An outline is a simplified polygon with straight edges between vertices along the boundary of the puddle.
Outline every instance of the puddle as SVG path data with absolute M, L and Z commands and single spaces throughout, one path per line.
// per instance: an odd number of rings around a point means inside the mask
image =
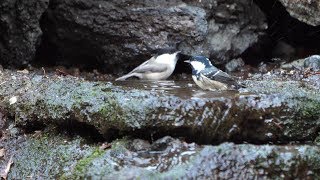
M 227 97 L 231 98 L 237 96 L 241 95 L 240 94 L 237 90 L 217 91 L 206 91 L 201 89 L 191 80 L 183 80 L 175 81 L 171 80 L 157 81 L 134 80 L 133 80 L 129 81 L 117 81 L 113 82 L 114 85 L 124 87 L 130 89 L 137 89 L 153 91 L 160 93 L 164 93 L 168 95 L 173 95 L 179 97 L 183 99 L 194 98 L 214 98 Z

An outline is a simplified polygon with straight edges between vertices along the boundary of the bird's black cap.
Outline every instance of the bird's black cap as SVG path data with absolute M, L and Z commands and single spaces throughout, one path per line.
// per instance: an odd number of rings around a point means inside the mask
M 202 63 L 207 67 L 211 67 L 212 65 L 211 61 L 206 57 L 204 56 L 198 55 L 194 55 L 196 56 L 192 56 L 186 61 L 184 62 L 189 63 L 192 61 L 197 61 Z
M 179 60 L 183 60 L 183 61 L 191 59 L 193 57 L 191 55 L 185 54 L 181 52 L 178 54 Z

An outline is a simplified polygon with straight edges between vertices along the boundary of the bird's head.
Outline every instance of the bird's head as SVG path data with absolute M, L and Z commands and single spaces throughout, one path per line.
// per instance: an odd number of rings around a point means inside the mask
M 181 51 L 178 51 L 174 49 L 159 49 L 161 50 L 157 50 L 157 51 L 154 56 L 153 56 L 156 62 L 161 63 L 171 64 L 171 63 L 175 64 L 178 61 Z
M 183 61 L 190 64 L 191 65 L 193 74 L 198 74 L 198 73 L 206 68 L 209 68 L 213 66 L 208 58 L 207 58 L 203 56 L 192 56 L 189 60 Z

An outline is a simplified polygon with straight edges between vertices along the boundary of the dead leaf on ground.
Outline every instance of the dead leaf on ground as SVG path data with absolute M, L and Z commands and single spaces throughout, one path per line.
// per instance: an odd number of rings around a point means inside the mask
M 34 131 L 34 134 L 31 136 L 37 138 L 41 136 L 42 135 L 42 131 L 38 130 Z
M 18 73 L 29 74 L 29 71 L 26 69 L 22 70 L 19 70 L 17 71 Z
M 102 150 L 103 150 L 111 148 L 112 144 L 110 143 L 104 143 L 98 148 Z
M 11 167 L 13 163 L 13 155 L 12 155 L 9 160 L 5 169 L 1 172 L 0 177 L 2 179 L 7 180 L 7 177 Z
M 56 73 L 57 75 L 61 75 L 65 76 L 70 75 L 69 73 L 64 71 L 65 70 L 56 69 Z
M 17 102 L 18 98 L 17 96 L 12 96 L 9 100 L 9 104 L 11 105 Z
M 5 155 L 5 150 L 6 149 L 2 148 L 0 150 L 0 158 L 4 157 Z

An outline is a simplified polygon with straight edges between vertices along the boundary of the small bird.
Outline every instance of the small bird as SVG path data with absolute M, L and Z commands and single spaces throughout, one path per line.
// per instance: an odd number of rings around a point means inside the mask
M 154 56 L 137 67 L 127 74 L 123 76 L 116 79 L 116 81 L 121 81 L 131 77 L 136 77 L 140 79 L 149 80 L 164 80 L 168 78 L 173 72 L 175 68 L 177 62 L 179 58 L 180 51 L 177 51 L 173 53 L 166 53 L 159 55 Z
M 183 61 L 190 64 L 192 69 L 192 77 L 195 83 L 201 88 L 205 90 L 213 90 L 211 91 L 217 90 L 238 89 L 245 86 L 238 83 L 233 77 L 212 65 L 209 59 L 203 56 L 192 56 L 189 60 Z

